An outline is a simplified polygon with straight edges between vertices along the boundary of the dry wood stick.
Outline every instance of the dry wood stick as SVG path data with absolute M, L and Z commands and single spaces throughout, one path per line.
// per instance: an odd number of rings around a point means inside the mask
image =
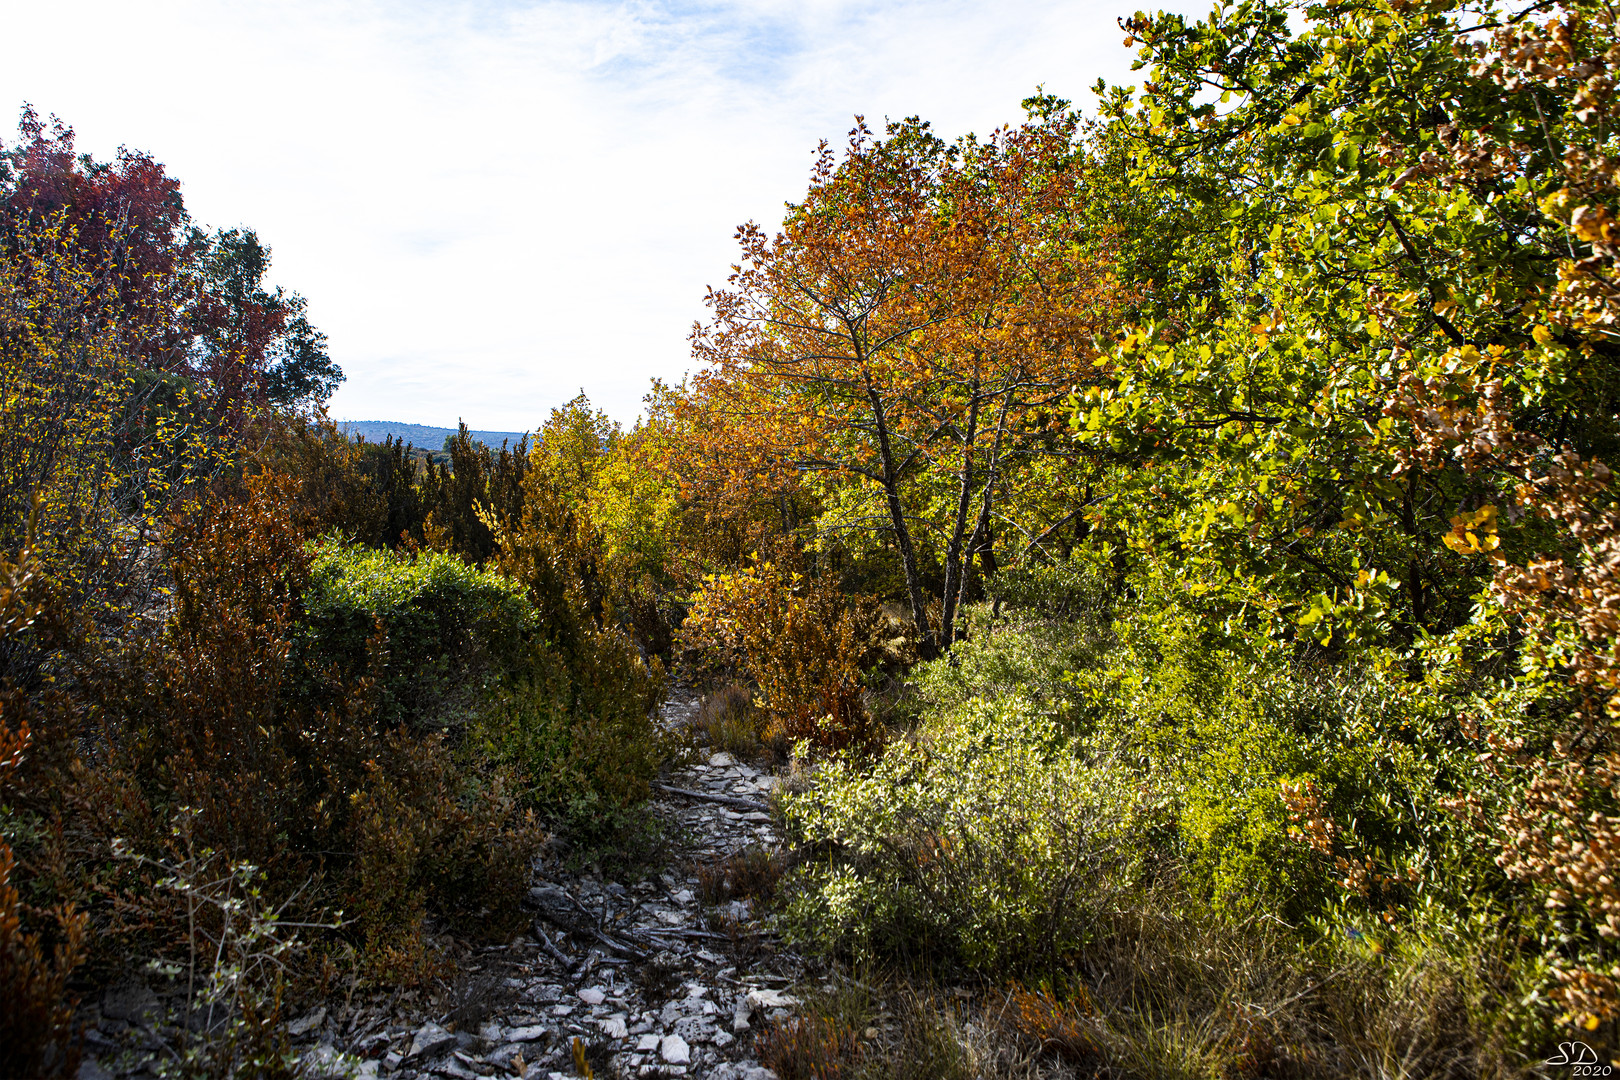
M 761 812 L 768 812 L 767 805 L 756 801 L 737 797 L 700 792 L 659 783 L 652 786 L 669 793 L 681 795 L 692 799 Z

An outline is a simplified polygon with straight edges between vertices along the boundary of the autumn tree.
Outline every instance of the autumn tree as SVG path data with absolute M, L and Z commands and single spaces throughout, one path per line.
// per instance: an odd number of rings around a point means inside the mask
M 49 220 L 59 219 L 78 239 L 87 265 L 95 267 L 94 294 L 104 326 L 114 327 L 147 375 L 143 388 L 180 378 L 214 405 L 215 411 L 239 427 L 245 409 L 265 404 L 299 408 L 323 404 L 343 377 L 330 358 L 325 336 L 308 321 L 306 301 L 298 294 L 265 285 L 271 254 L 251 229 L 208 231 L 197 226 L 185 209 L 179 183 L 149 154 L 121 148 L 113 161 L 99 161 L 76 151 L 74 130 L 55 119 L 48 126 L 30 106 L 24 108 L 15 145 L 0 147 L 0 244 L 12 243 Z
M 1074 150 L 1075 119 L 1056 101 L 1036 98 L 1028 123 L 947 144 L 916 119 L 890 125 L 881 140 L 858 123 L 841 158 L 823 143 L 805 200 L 791 208 L 782 232 L 773 239 L 752 222 L 738 232 L 743 257 L 725 288 L 708 292 L 712 318 L 693 332 L 694 355 L 704 366 L 692 383 L 691 400 L 727 433 L 724 455 L 733 483 L 753 485 L 797 477 L 827 488 L 821 531 L 881 530 L 891 539 L 903 569 L 907 599 L 925 655 L 950 648 L 974 552 L 988 551 L 1008 473 L 1042 451 L 1060 403 L 1091 370 L 1094 336 L 1106 326 L 1118 294 L 1106 265 L 1113 238 L 1074 212 L 1087 191 L 1088 161 Z M 923 548 L 926 541 L 939 552 L 944 574 L 938 622 L 930 616 Z

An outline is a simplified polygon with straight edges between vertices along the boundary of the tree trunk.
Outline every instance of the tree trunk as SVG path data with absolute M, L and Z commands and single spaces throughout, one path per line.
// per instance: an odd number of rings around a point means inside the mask
M 923 659 L 934 659 L 939 653 L 938 645 L 930 626 L 916 557 L 899 492 L 899 483 L 883 400 L 868 375 L 863 376 L 868 401 L 873 413 L 883 471 L 883 487 L 901 559 L 914 621 L 919 635 L 919 653 Z
M 963 564 L 963 550 L 969 509 L 974 489 L 974 453 L 980 405 L 979 386 L 976 378 L 972 384 L 966 430 L 963 434 L 962 461 L 955 518 L 945 554 L 945 575 L 942 594 L 942 617 L 940 631 L 940 647 L 948 651 L 955 642 L 955 627 L 961 585 L 966 579 L 966 568 Z M 976 523 L 976 536 L 982 520 Z
M 981 491 L 979 506 L 974 529 L 967 546 L 966 557 L 962 563 L 959 580 L 955 584 L 955 595 L 951 592 L 952 582 L 947 578 L 945 608 L 946 616 L 942 633 L 945 649 L 954 645 L 956 618 L 966 601 L 966 591 L 969 578 L 968 572 L 974 555 L 991 535 L 990 517 L 996 483 L 998 479 L 1000 456 L 1003 445 L 1012 391 L 1008 390 L 1003 396 L 995 434 L 989 456 L 989 465 Z M 962 512 L 966 510 L 970 494 L 964 474 Z M 992 552 L 989 556 L 993 563 L 994 556 Z

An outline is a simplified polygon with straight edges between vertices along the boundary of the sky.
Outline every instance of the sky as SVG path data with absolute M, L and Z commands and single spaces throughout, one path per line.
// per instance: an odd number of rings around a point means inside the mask
M 280 0 L 273 4 L 199 0 L 52 1 L 8 13 L 6 62 L 0 66 L 0 107 L 57 115 L 77 132 L 79 148 L 105 159 L 121 145 L 149 152 L 179 179 L 191 215 L 207 227 L 252 226 L 273 251 L 272 281 L 302 294 L 348 379 L 329 402 L 332 418 L 529 431 L 580 390 L 621 423 L 634 420 L 652 377 L 676 383 L 692 367 L 687 338 L 708 286 L 725 284 L 740 222 L 779 223 L 784 202 L 802 197 L 819 139 L 841 142 L 859 113 L 873 123 L 919 114 L 946 138 L 1015 121 L 1036 86 L 1088 106 L 1094 82 L 1134 83 L 1116 19 L 1131 12 L 1115 0 L 963 2 L 787 2 Z M 14 129 L 0 119 L 0 140 L 14 141 Z

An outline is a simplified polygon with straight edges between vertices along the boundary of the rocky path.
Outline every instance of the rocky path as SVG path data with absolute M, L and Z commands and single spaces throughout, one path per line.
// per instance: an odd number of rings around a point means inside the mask
M 447 994 L 333 1003 L 294 1020 L 287 1029 L 309 1075 L 383 1077 L 405 1080 L 507 1076 L 541 1080 L 581 1077 L 692 1077 L 707 1080 L 775 1080 L 754 1056 L 754 1036 L 767 1023 L 788 1014 L 797 1002 L 783 990 L 805 974 L 798 958 L 778 945 L 771 919 L 757 910 L 749 888 L 774 880 L 773 859 L 779 840 L 766 802 L 778 780 L 722 753 L 700 754 L 697 763 L 665 777 L 652 800 L 665 839 L 658 873 L 628 886 L 588 873 L 568 873 L 560 855 L 538 860 L 528 900 L 534 916 L 531 931 L 510 944 L 488 947 L 465 958 Z M 129 1052 L 136 1043 L 153 1050 L 165 1002 L 143 987 L 127 984 L 108 992 L 86 1018 L 92 1025 L 81 1080 L 151 1073 L 152 1055 Z M 667 726 L 686 726 L 696 713 L 696 697 L 678 692 L 662 711 Z

